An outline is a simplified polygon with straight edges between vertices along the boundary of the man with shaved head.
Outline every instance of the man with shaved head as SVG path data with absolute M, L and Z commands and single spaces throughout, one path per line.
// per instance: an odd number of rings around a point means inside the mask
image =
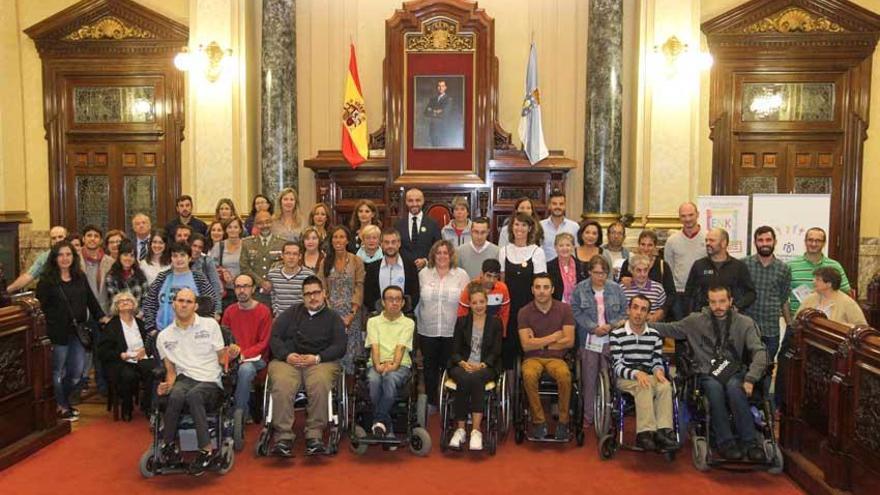
M 682 226 L 681 230 L 672 234 L 665 243 L 663 257 L 672 270 L 676 290 L 676 294 L 667 294 L 668 298 L 674 296 L 671 306 L 672 318 L 678 320 L 686 316 L 688 312 L 688 303 L 685 297 L 686 285 L 690 271 L 695 261 L 705 256 L 705 232 L 699 224 L 699 213 L 695 204 L 691 202 L 686 202 L 680 205 L 678 212 Z
M 437 223 L 422 211 L 425 203 L 424 193 L 415 187 L 405 192 L 405 201 L 408 214 L 395 222 L 395 227 L 401 234 L 401 245 L 400 252 L 405 258 L 413 260 L 416 266 L 420 270 L 426 266 L 428 253 L 435 242 L 441 239 L 440 229 Z
M 708 291 L 710 286 L 722 286 L 728 288 L 738 309 L 742 311 L 749 307 L 756 299 L 756 291 L 748 267 L 743 261 L 730 256 L 727 250 L 729 242 L 729 236 L 726 230 L 720 228 L 716 228 L 706 232 L 705 243 L 705 248 L 707 256 L 696 261 L 691 268 L 687 281 L 685 294 L 688 305 L 689 312 L 696 312 L 708 305 Z
M 27 286 L 32 282 L 39 277 L 42 272 L 49 255 L 49 250 L 39 254 L 27 271 L 22 274 L 6 288 L 7 292 L 12 293 L 21 289 Z M 54 226 L 49 230 L 50 242 L 50 248 L 68 237 L 68 232 L 66 228 L 62 226 Z

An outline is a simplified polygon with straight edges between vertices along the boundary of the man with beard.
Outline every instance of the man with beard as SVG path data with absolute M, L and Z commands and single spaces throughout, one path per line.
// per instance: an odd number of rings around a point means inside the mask
M 566 209 L 566 196 L 562 191 L 555 189 L 549 194 L 548 203 L 549 216 L 540 222 L 542 228 L 544 233 L 543 246 L 542 246 L 547 261 L 554 259 L 558 256 L 555 249 L 555 241 L 557 234 L 564 232 L 569 233 L 577 239 L 578 237 L 579 223 L 565 217 Z
M 732 307 L 734 302 L 727 287 L 714 284 L 708 288 L 708 306 L 682 320 L 671 323 L 655 323 L 651 326 L 663 336 L 688 341 L 693 353 L 694 372 L 698 374 L 700 387 L 709 402 L 713 443 L 722 457 L 728 460 L 741 460 L 744 455 L 752 462 L 766 462 L 766 456 L 755 427 L 748 400 L 755 386 L 764 375 L 767 361 L 767 354 L 755 322 Z M 732 432 L 729 418 L 732 411 L 736 432 Z M 740 361 L 741 356 L 750 356 L 752 360 L 748 364 Z
M 781 315 L 788 324 L 791 319 L 788 303 L 791 280 L 791 268 L 774 256 L 776 238 L 774 229 L 768 226 L 761 226 L 754 231 L 754 243 L 757 253 L 745 259 L 744 262 L 748 268 L 757 294 L 755 302 L 745 311 L 757 324 L 761 334 L 761 338 L 767 350 L 768 368 L 773 366 L 780 341 L 780 329 L 779 322 Z M 769 393 L 770 380 L 766 380 L 764 388 Z
M 713 285 L 727 287 L 738 309 L 744 312 L 755 300 L 756 294 L 749 270 L 743 262 L 730 256 L 727 250 L 729 239 L 729 235 L 724 229 L 717 228 L 709 230 L 705 237 L 705 247 L 707 256 L 696 261 L 691 268 L 686 285 L 685 296 L 688 301 L 689 312 L 698 312 L 708 304 L 708 288 Z
M 192 215 L 193 207 L 193 201 L 191 196 L 187 195 L 182 195 L 177 198 L 176 205 L 177 216 L 168 223 L 165 229 L 167 234 L 173 238 L 176 238 L 176 231 L 179 226 L 188 225 L 191 229 L 193 233 L 199 233 L 207 237 L 207 225 L 203 221 Z
M 234 281 L 234 291 L 237 303 L 229 306 L 223 314 L 222 325 L 230 329 L 240 349 L 240 361 L 234 399 L 234 407 L 243 411 L 245 415 L 249 414 L 249 402 L 251 385 L 254 378 L 258 372 L 267 366 L 269 355 L 269 341 L 271 334 L 272 316 L 268 307 L 253 298 L 256 283 L 251 275 L 241 273 Z
M 369 313 L 377 310 L 376 305 L 385 289 L 390 286 L 400 287 L 411 300 L 411 308 L 415 308 L 419 300 L 420 294 L 418 271 L 414 262 L 401 253 L 401 235 L 395 228 L 386 228 L 381 234 L 381 246 L 383 258 L 365 265 L 364 300 L 364 306 Z

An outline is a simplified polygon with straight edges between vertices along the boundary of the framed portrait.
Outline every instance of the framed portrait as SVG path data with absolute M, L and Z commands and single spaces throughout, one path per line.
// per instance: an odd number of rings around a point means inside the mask
M 464 117 L 465 89 L 465 75 L 460 75 L 414 76 L 413 107 L 413 148 L 429 150 L 463 150 L 465 146 L 465 121 Z

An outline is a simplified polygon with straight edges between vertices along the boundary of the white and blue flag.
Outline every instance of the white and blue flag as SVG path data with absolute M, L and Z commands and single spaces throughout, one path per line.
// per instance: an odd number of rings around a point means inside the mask
M 533 42 L 531 45 L 526 80 L 525 94 L 518 131 L 525 153 L 532 165 L 549 156 L 543 133 L 541 117 L 540 96 L 538 87 L 537 58 L 535 46 Z

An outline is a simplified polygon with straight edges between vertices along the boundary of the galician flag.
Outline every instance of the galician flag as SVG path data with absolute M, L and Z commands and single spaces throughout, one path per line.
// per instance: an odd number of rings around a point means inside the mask
M 518 132 L 520 138 L 523 144 L 524 151 L 532 165 L 549 156 L 543 133 L 541 117 L 540 96 L 538 87 L 537 58 L 535 46 L 533 42 L 531 45 L 526 79 L 525 92 Z
M 364 101 L 358 74 L 354 44 L 350 44 L 350 53 L 349 69 L 345 85 L 344 108 L 342 127 L 342 152 L 347 162 L 354 168 L 368 159 L 368 143 L 367 120 Z

